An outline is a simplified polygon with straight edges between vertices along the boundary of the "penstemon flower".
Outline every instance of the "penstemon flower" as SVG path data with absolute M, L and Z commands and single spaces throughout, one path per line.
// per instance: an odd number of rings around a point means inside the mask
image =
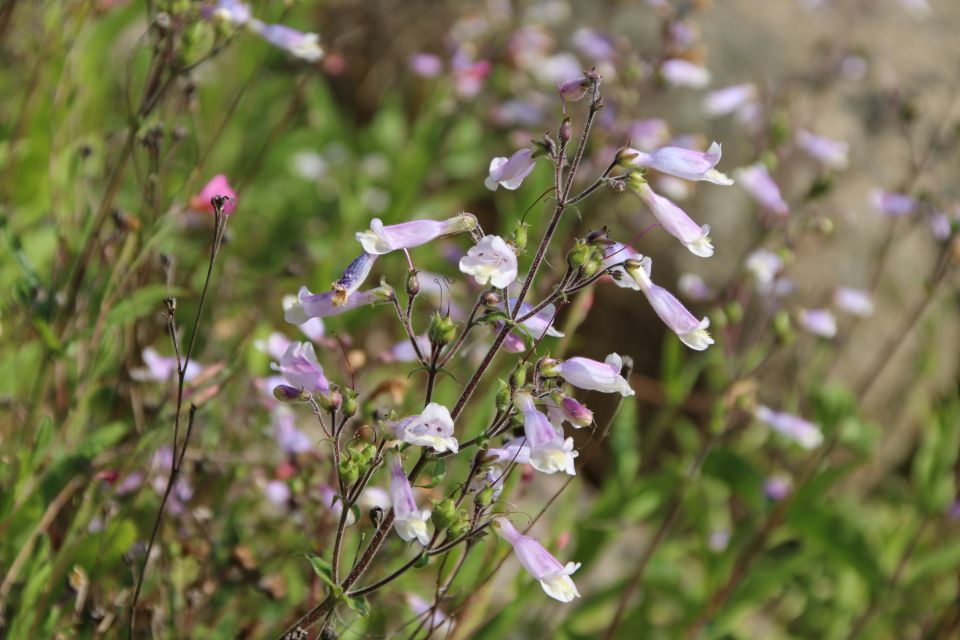
M 839 287 L 834 291 L 833 303 L 845 312 L 861 317 L 869 317 L 874 312 L 874 305 L 869 293 L 863 290 L 849 287 Z
M 454 426 L 448 409 L 437 403 L 429 403 L 421 414 L 412 416 L 397 422 L 385 422 L 384 427 L 393 433 L 396 438 L 405 442 L 419 446 L 428 446 L 438 453 L 447 451 L 458 452 L 458 441 L 453 435 Z
M 568 422 L 576 428 L 581 428 L 589 426 L 593 423 L 593 413 L 573 398 L 559 391 L 552 391 L 550 397 L 556 404 L 562 418 Z
M 705 68 L 683 59 L 675 58 L 663 62 L 659 70 L 662 77 L 669 85 L 689 87 L 697 89 L 702 89 L 708 86 L 711 80 L 711 72 Z
M 509 190 L 515 190 L 520 186 L 524 178 L 533 170 L 536 160 L 532 156 L 534 151 L 533 147 L 518 151 L 508 159 L 504 157 L 494 158 L 490 164 L 489 176 L 485 181 L 485 186 L 489 189 L 495 191 L 500 185 Z
M 581 564 L 571 562 L 564 566 L 551 555 L 541 544 L 531 537 L 520 534 L 508 519 L 500 517 L 497 521 L 499 535 L 512 546 L 520 563 L 541 585 L 547 595 L 561 602 L 570 602 L 580 595 L 570 576 L 580 568 Z
M 670 200 L 655 193 L 646 182 L 639 178 L 631 181 L 631 186 L 650 209 L 666 231 L 678 239 L 695 255 L 702 257 L 708 257 L 713 256 L 714 250 L 709 237 L 710 226 L 705 224 L 700 228 L 686 213 Z
M 319 36 L 314 33 L 304 33 L 284 25 L 276 24 L 267 25 L 258 20 L 251 20 L 247 23 L 251 31 L 259 35 L 272 45 L 286 51 L 295 57 L 311 62 L 319 61 L 324 55 L 324 51 L 319 45 Z
M 640 263 L 631 262 L 626 268 L 628 272 L 635 280 L 657 314 L 672 331 L 690 348 L 700 351 L 704 350 L 715 342 L 706 330 L 711 322 L 706 317 L 699 321 L 685 308 L 679 300 L 666 290 L 653 283 L 650 277 L 650 268 L 651 262 L 648 258 Z
M 620 374 L 622 367 L 622 359 L 617 353 L 612 353 L 601 363 L 587 358 L 577 357 L 560 362 L 553 360 L 544 360 L 541 372 L 546 377 L 562 376 L 564 380 L 577 388 L 611 393 L 618 392 L 625 396 L 631 396 L 635 393 L 624 378 Z
M 783 199 L 779 188 L 775 182 L 770 176 L 765 166 L 761 162 L 753 165 L 736 170 L 734 176 L 738 182 L 756 202 L 761 209 L 779 217 L 787 217 L 790 213 L 790 208 Z
M 812 449 L 818 447 L 823 441 L 823 436 L 818 426 L 797 416 L 792 414 L 774 411 L 766 406 L 760 405 L 756 409 L 754 414 L 756 418 L 765 423 L 775 431 L 799 444 L 803 449 Z
M 356 238 L 361 244 L 366 254 L 381 255 L 397 250 L 408 249 L 422 245 L 440 237 L 457 234 L 466 231 L 471 231 L 477 227 L 476 217 L 468 213 L 461 213 L 445 221 L 427 220 L 417 220 L 394 225 L 384 226 L 380 219 L 375 218 L 371 221 L 370 230 L 356 233 Z
M 319 294 L 311 294 L 305 286 L 300 288 L 296 302 L 291 301 L 285 309 L 284 317 L 287 322 L 300 325 L 306 323 L 310 318 L 334 316 L 367 305 L 372 306 L 391 302 L 395 297 L 395 293 L 393 289 L 381 283 L 381 287 L 363 292 L 355 292 L 344 302 L 336 305 L 337 297 L 342 294 L 337 291 L 330 291 Z
M 529 448 L 528 454 L 530 463 L 536 470 L 549 474 L 563 471 L 570 475 L 576 475 L 574 460 L 579 454 L 573 448 L 573 439 L 568 437 L 565 441 L 562 434 L 557 434 L 545 415 L 536 409 L 532 396 L 525 392 L 516 393 L 515 404 L 524 417 L 525 446 Z
M 489 283 L 492 287 L 507 288 L 518 277 L 518 263 L 515 250 L 500 237 L 493 235 L 486 235 L 475 246 L 470 248 L 465 256 L 459 262 L 460 271 L 466 274 L 474 276 L 478 284 L 485 286 Z
M 390 498 L 394 511 L 394 527 L 401 538 L 407 542 L 416 538 L 423 546 L 429 545 L 430 539 L 427 523 L 431 516 L 431 510 L 419 510 L 416 506 L 411 487 L 402 466 L 400 455 L 395 451 L 391 451 L 386 454 L 386 461 L 390 471 L 390 481 L 389 490 Z
M 637 168 L 651 168 L 666 174 L 691 181 L 705 181 L 725 186 L 733 184 L 733 180 L 714 168 L 721 158 L 721 146 L 714 141 L 706 153 L 675 147 L 663 147 L 649 154 L 632 148 L 621 151 L 620 160 L 624 165 Z
M 802 310 L 799 315 L 799 321 L 801 326 L 806 330 L 816 335 L 826 338 L 833 338 L 837 332 L 837 325 L 835 316 L 829 310 L 821 309 L 813 310 Z
M 281 359 L 279 366 L 275 364 L 271 366 L 275 371 L 279 371 L 290 385 L 296 388 L 325 395 L 329 394 L 331 388 L 319 363 L 312 343 L 291 342 Z
M 354 259 L 344 272 L 341 278 L 330 286 L 335 293 L 332 299 L 333 306 L 343 306 L 347 303 L 349 296 L 359 288 L 371 271 L 373 264 L 377 258 L 375 254 L 365 252 Z
M 849 145 L 845 142 L 839 141 L 824 137 L 815 135 L 801 129 L 796 134 L 797 145 L 802 149 L 812 158 L 827 168 L 839 170 L 846 168 L 848 161 Z

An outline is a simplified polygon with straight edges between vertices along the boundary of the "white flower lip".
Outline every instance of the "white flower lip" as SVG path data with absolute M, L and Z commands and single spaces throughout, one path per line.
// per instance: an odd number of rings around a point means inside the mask
M 488 283 L 497 288 L 506 288 L 518 277 L 518 263 L 515 251 L 501 237 L 493 235 L 486 235 L 475 246 L 470 248 L 465 256 L 459 262 L 460 271 L 474 277 L 479 285 L 486 286 Z

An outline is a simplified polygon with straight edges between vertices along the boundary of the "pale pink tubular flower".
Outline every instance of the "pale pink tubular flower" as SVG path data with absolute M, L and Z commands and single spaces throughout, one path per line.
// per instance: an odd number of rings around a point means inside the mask
M 130 370 L 130 377 L 140 382 L 166 382 L 176 376 L 178 364 L 176 356 L 165 357 L 160 355 L 153 347 L 147 347 L 141 353 L 145 368 Z M 188 382 L 204 370 L 203 366 L 192 360 L 187 365 L 184 380 Z
M 711 76 L 709 70 L 684 59 L 675 58 L 664 61 L 660 67 L 659 72 L 667 83 L 674 86 L 682 86 L 697 89 L 704 89 L 710 84 Z
M 847 287 L 839 287 L 834 291 L 833 301 L 836 306 L 847 313 L 861 317 L 869 317 L 874 311 L 874 304 L 868 291 Z
M 341 294 L 336 291 L 330 291 L 318 294 L 313 294 L 304 286 L 299 289 L 297 300 L 285 307 L 284 317 L 287 322 L 300 325 L 306 323 L 310 318 L 334 316 L 367 305 L 372 306 L 392 302 L 395 296 L 394 290 L 388 286 L 384 286 L 363 292 L 355 292 L 342 304 L 335 304 L 335 297 Z
M 693 301 L 698 302 L 709 300 L 715 296 L 714 292 L 710 289 L 698 274 L 687 273 L 680 276 L 677 286 L 682 295 Z
M 806 331 L 825 338 L 833 338 L 837 332 L 837 325 L 835 316 L 829 310 L 821 309 L 814 309 L 812 310 L 802 310 L 799 315 L 799 320 L 800 324 Z
M 532 396 L 526 392 L 518 392 L 515 397 L 515 405 L 524 417 L 525 444 L 529 449 L 529 462 L 536 470 L 550 475 L 561 470 L 572 476 L 576 474 L 574 460 L 579 454 L 574 450 L 573 438 L 565 439 L 554 430 L 546 416 L 536 409 Z
M 910 215 L 917 209 L 918 203 L 915 199 L 903 194 L 888 192 L 878 189 L 873 189 L 870 194 L 870 200 L 873 207 L 878 213 L 890 217 L 898 217 Z
M 495 158 L 490 162 L 489 176 L 485 181 L 485 186 L 489 189 L 495 191 L 500 185 L 509 190 L 515 190 L 520 186 L 524 178 L 532 172 L 536 161 L 532 156 L 534 148 L 526 148 L 518 151 L 508 159 L 504 157 Z
M 324 56 L 324 52 L 319 45 L 319 36 L 314 33 L 304 33 L 284 25 L 277 24 L 267 25 L 258 20 L 250 20 L 248 24 L 251 31 L 261 36 L 271 44 L 286 51 L 295 57 L 302 59 L 308 62 L 316 62 Z
M 768 498 L 774 501 L 780 501 L 787 497 L 792 489 L 792 480 L 787 476 L 779 475 L 775 475 L 767 478 L 764 483 L 764 492 Z
M 770 176 L 765 166 L 761 162 L 756 164 L 736 170 L 734 176 L 738 182 L 762 209 L 777 216 L 784 217 L 790 215 L 790 208 L 783 199 L 778 186 Z
M 348 266 L 338 281 L 332 283 L 331 288 L 334 293 L 332 300 L 334 306 L 343 306 L 348 302 L 350 295 L 354 293 L 367 278 L 378 255 L 365 252 L 352 261 Z
M 631 396 L 635 393 L 624 378 L 620 374 L 622 367 L 622 359 L 617 353 L 612 353 L 601 363 L 587 358 L 577 357 L 566 360 L 562 362 L 550 361 L 546 362 L 542 372 L 547 376 L 562 376 L 565 381 L 578 388 L 588 390 L 594 390 L 609 393 L 618 392 L 625 396 Z
M 562 98 L 567 101 L 577 101 L 583 98 L 593 85 L 587 77 L 583 77 L 566 81 L 558 85 L 559 92 Z
M 440 237 L 473 230 L 477 227 L 476 217 L 471 214 L 463 212 L 445 221 L 427 220 L 417 220 L 394 225 L 384 226 L 380 219 L 373 218 L 370 230 L 356 233 L 356 238 L 361 244 L 366 254 L 381 255 L 397 250 L 408 249 L 422 245 Z
M 651 260 L 647 258 L 640 263 L 632 263 L 627 266 L 628 273 L 635 279 L 655 311 L 668 328 L 675 332 L 682 342 L 692 349 L 700 351 L 705 350 L 709 345 L 714 344 L 714 340 L 706 330 L 710 325 L 709 318 L 705 317 L 698 321 L 682 304 L 677 298 L 661 287 L 652 283 L 650 276 Z
M 427 523 L 431 516 L 431 510 L 419 510 L 416 505 L 410 484 L 403 469 L 399 453 L 391 451 L 386 454 L 386 459 L 390 472 L 390 478 L 389 493 L 394 512 L 394 527 L 401 538 L 407 542 L 416 538 L 424 546 L 429 545 L 430 539 Z
M 547 595 L 561 602 L 570 602 L 576 597 L 580 597 L 575 585 L 570 577 L 582 564 L 570 562 L 565 566 L 558 561 L 538 542 L 533 538 L 520 534 L 508 519 L 500 517 L 497 521 L 499 535 L 512 546 L 520 563 L 541 585 Z
M 721 117 L 734 112 L 757 99 L 757 90 L 755 85 L 749 83 L 745 84 L 734 85 L 708 93 L 703 100 L 702 107 L 704 114 L 707 118 Z
M 593 422 L 593 413 L 588 409 L 573 398 L 559 391 L 553 391 L 550 395 L 551 399 L 555 402 L 564 420 L 568 422 L 576 428 L 589 427 Z
M 392 432 L 396 438 L 414 445 L 431 447 L 436 452 L 440 453 L 448 451 L 458 453 L 458 440 L 453 436 L 454 426 L 449 410 L 445 407 L 432 401 L 424 409 L 421 414 L 412 416 L 396 422 L 383 422 L 384 428 Z
M 196 196 L 191 197 L 189 204 L 190 209 L 194 211 L 214 213 L 215 209 L 211 201 L 215 196 L 221 196 L 229 199 L 223 203 L 223 211 L 224 215 L 230 215 L 236 207 L 237 198 L 236 193 L 230 186 L 227 178 L 225 174 L 217 174 L 206 184 Z
M 796 133 L 796 139 L 798 146 L 802 149 L 812 158 L 826 167 L 838 170 L 844 169 L 848 164 L 849 145 L 848 143 L 812 134 L 802 129 Z
M 700 228 L 686 213 L 670 200 L 653 192 L 649 185 L 644 182 L 635 187 L 638 194 L 666 231 L 678 239 L 695 255 L 702 257 L 709 257 L 713 255 L 714 250 L 709 237 L 710 226 L 705 224 Z
M 633 251 L 631 247 L 626 247 L 619 242 L 614 242 L 604 247 L 604 253 L 605 257 L 603 262 L 604 268 L 610 269 L 610 273 L 613 280 L 618 287 L 639 290 L 639 286 L 636 283 L 626 272 L 622 264 L 628 260 L 643 260 L 642 254 Z
M 473 276 L 478 284 L 485 286 L 489 283 L 492 287 L 507 288 L 518 277 L 518 262 L 515 250 L 500 237 L 495 235 L 486 235 L 474 246 L 469 249 L 466 255 L 459 262 L 460 271 Z
M 820 427 L 793 414 L 774 411 L 766 406 L 760 405 L 754 412 L 755 417 L 769 426 L 775 431 L 799 444 L 802 448 L 811 449 L 818 447 L 823 441 L 823 436 Z
M 310 451 L 314 448 L 312 440 L 305 434 L 297 428 L 295 414 L 287 406 L 279 405 L 271 411 L 272 435 L 283 453 L 289 455 Z
M 280 372 L 292 387 L 326 395 L 330 393 L 331 387 L 316 356 L 313 345 L 309 342 L 303 343 L 297 341 L 291 343 L 282 357 L 279 366 L 275 363 L 271 365 L 272 369 Z
M 523 338 L 511 332 L 507 334 L 503 344 L 503 349 L 510 353 L 519 353 L 524 352 L 527 348 Z M 503 321 L 494 322 L 494 331 L 497 335 L 501 331 L 504 325 Z
M 666 174 L 691 181 L 705 181 L 724 186 L 733 184 L 733 180 L 714 168 L 721 158 L 721 147 L 718 142 L 714 142 L 706 153 L 675 147 L 663 147 L 649 154 L 632 148 L 626 149 L 620 156 L 624 164 L 634 167 L 642 167 L 651 168 Z

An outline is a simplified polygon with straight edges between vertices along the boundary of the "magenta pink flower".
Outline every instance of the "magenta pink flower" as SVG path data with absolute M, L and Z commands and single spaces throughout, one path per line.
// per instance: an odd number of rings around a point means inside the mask
M 222 196 L 229 199 L 224 204 L 223 211 L 225 215 L 230 215 L 236 207 L 236 203 L 237 197 L 235 192 L 230 186 L 227 178 L 225 174 L 217 174 L 204 186 L 198 194 L 190 199 L 189 206 L 192 211 L 214 213 L 215 210 L 211 201 L 215 196 Z

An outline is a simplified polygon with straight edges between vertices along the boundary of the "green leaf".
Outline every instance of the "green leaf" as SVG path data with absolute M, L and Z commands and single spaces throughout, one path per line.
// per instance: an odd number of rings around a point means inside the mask
M 764 477 L 748 460 L 725 448 L 714 448 L 704 461 L 702 469 L 703 474 L 717 479 L 724 483 L 741 499 L 755 509 L 761 509 L 764 505 L 763 491 Z
M 493 323 L 499 321 L 509 322 L 510 318 L 509 315 L 501 311 L 495 311 L 486 314 L 476 319 L 474 324 L 480 324 Z
M 369 605 L 364 595 L 359 595 L 355 596 L 347 596 L 346 601 L 347 605 L 352 609 L 358 612 L 360 616 L 365 618 L 369 617 L 370 611 Z
M 343 593 L 343 589 L 334 582 L 332 574 L 332 566 L 321 558 L 313 554 L 302 553 L 298 554 L 306 558 L 311 564 L 318 577 L 330 587 L 332 592 L 336 598 L 340 598 Z
M 436 461 L 433 470 L 432 481 L 427 485 L 415 485 L 419 488 L 433 488 L 439 485 L 442 481 L 446 472 L 447 466 L 447 462 L 445 458 L 441 458 Z

